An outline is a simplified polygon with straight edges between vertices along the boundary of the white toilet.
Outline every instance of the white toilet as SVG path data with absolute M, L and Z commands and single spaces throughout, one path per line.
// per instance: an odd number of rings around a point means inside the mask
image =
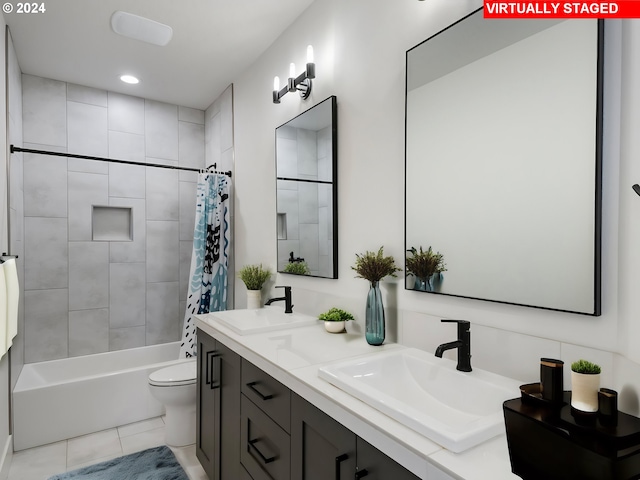
M 165 424 L 165 431 L 166 443 L 171 446 L 185 446 L 195 443 L 196 437 L 196 388 L 197 370 L 196 359 L 188 361 L 152 372 L 149 376 L 149 385 L 152 395 L 165 406 L 166 415 Z

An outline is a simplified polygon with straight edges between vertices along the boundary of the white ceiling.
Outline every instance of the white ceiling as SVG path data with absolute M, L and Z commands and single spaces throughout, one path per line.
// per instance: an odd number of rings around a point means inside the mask
M 47 12 L 29 14 L 5 13 L 4 18 L 10 29 L 21 70 L 25 73 L 199 109 L 206 109 L 234 79 L 256 60 L 291 23 L 311 4 L 312 0 L 51 0 L 43 2 Z M 134 40 L 115 34 L 110 28 L 110 17 L 116 9 L 148 18 L 173 27 L 173 38 L 167 46 L 161 47 Z M 137 85 L 126 85 L 118 79 L 124 73 L 136 75 L 142 81 Z

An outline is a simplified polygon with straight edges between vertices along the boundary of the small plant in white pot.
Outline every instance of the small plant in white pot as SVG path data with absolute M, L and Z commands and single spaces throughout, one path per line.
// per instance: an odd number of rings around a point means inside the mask
M 581 359 L 571 364 L 571 381 L 572 387 L 571 406 L 580 411 L 593 413 L 598 411 L 598 394 L 600 383 L 600 376 L 601 370 L 600 366 L 586 360 Z
M 345 326 L 345 322 L 351 320 L 355 320 L 352 314 L 348 312 L 335 307 L 319 315 L 319 319 L 324 321 L 324 325 L 327 332 L 334 333 L 341 333 L 346 331 Z
M 265 268 L 261 264 L 257 265 L 247 265 L 241 268 L 238 275 L 247 288 L 247 309 L 255 309 L 262 308 L 262 298 L 261 291 L 264 284 L 271 276 L 271 272 L 269 268 Z

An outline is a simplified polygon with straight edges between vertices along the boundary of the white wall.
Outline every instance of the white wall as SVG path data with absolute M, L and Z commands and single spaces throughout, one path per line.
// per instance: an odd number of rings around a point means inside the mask
M 276 267 L 274 129 L 328 96 L 338 96 L 339 280 L 329 280 L 277 275 L 270 284 L 292 284 L 294 303 L 297 310 L 315 314 L 332 305 L 352 308 L 359 320 L 348 328 L 362 330 L 367 281 L 355 278 L 351 269 L 356 253 L 382 246 L 402 266 L 404 251 L 404 92 L 405 51 L 481 5 L 480 1 L 352 0 L 318 0 L 235 82 L 236 222 L 236 261 L 238 265 L 262 262 Z M 439 342 L 454 339 L 455 330 L 439 322 L 440 318 L 462 318 L 472 321 L 474 366 L 496 370 L 526 381 L 535 381 L 541 356 L 557 356 L 568 362 L 582 355 L 601 362 L 606 373 L 602 384 L 628 392 L 628 411 L 639 411 L 637 398 L 640 354 L 635 347 L 640 339 L 640 297 L 637 293 L 640 234 L 640 199 L 631 191 L 631 184 L 640 181 L 640 165 L 637 161 L 640 140 L 632 135 L 640 126 L 640 99 L 633 90 L 640 77 L 640 24 L 634 21 L 610 21 L 606 81 L 608 93 L 605 109 L 603 255 L 603 313 L 599 318 L 457 298 L 443 297 L 403 290 L 401 279 L 383 281 L 389 328 L 388 338 L 432 351 Z M 290 61 L 303 66 L 306 44 L 314 44 L 317 74 L 310 99 L 305 102 L 295 95 L 286 95 L 279 106 L 270 101 L 273 75 L 285 78 Z M 620 49 L 619 29 L 623 28 L 624 64 L 622 81 L 624 88 L 622 145 L 619 141 L 619 75 L 615 69 Z M 237 307 L 245 306 L 244 296 L 237 294 Z M 236 282 L 238 293 L 245 291 L 241 283 Z

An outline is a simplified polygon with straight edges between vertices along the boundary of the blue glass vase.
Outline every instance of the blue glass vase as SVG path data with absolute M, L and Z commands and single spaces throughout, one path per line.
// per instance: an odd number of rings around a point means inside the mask
M 432 292 L 440 292 L 442 284 L 443 278 L 443 273 L 439 272 L 432 275 L 427 279 L 416 277 L 414 283 L 414 290 Z
M 414 290 L 423 291 L 429 291 L 429 292 L 433 291 L 433 288 L 430 279 L 426 279 L 418 277 L 415 277 Z
M 377 346 L 383 344 L 385 337 L 385 318 L 383 302 L 378 282 L 372 282 L 370 288 L 367 298 L 365 321 L 365 333 L 366 341 L 371 345 Z

